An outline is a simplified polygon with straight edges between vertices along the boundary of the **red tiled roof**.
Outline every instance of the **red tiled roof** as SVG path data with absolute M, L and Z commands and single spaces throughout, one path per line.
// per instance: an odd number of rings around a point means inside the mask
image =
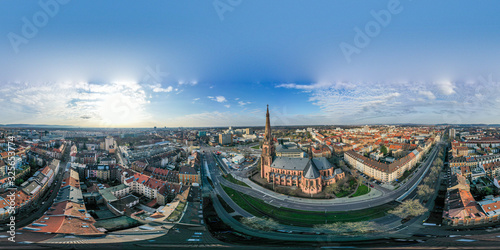
M 152 178 L 150 178 L 145 184 L 147 187 L 158 190 L 164 185 L 165 185 L 165 181 L 164 183 L 163 181 Z
M 139 173 L 134 173 L 134 181 L 138 182 L 139 183 L 145 184 L 148 180 L 150 177 L 146 175 Z
M 488 212 L 494 211 L 500 209 L 500 201 L 496 201 L 496 202 L 488 204 L 482 205 L 482 207 L 483 211 Z

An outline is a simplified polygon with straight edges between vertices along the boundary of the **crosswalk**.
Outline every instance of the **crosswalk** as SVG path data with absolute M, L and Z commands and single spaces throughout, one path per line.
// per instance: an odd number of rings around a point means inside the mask
M 92 243 L 86 240 L 74 240 L 72 241 L 60 241 L 48 242 L 46 243 L 55 244 L 85 244 Z

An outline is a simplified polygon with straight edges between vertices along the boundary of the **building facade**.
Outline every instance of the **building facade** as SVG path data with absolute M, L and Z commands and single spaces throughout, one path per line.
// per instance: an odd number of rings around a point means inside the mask
M 191 185 L 194 183 L 200 183 L 200 177 L 198 173 L 195 169 L 194 167 L 182 166 L 179 171 L 179 182 L 183 184 L 184 185 Z
M 414 150 L 408 155 L 389 164 L 382 163 L 364 156 L 352 150 L 345 152 L 344 155 L 344 159 L 349 165 L 353 167 L 357 170 L 371 177 L 380 181 L 386 182 L 390 182 L 395 180 L 401 177 L 406 170 L 409 170 L 414 167 L 423 154 L 418 150 Z
M 227 145 L 232 144 L 232 134 L 219 134 L 219 144 L 222 145 Z

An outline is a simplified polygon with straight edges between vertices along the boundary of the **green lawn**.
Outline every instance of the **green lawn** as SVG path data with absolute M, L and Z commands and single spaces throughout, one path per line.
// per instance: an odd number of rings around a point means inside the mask
M 345 197 L 350 195 L 354 192 L 355 188 L 355 185 L 357 185 L 356 181 L 354 179 L 350 179 L 349 182 L 349 189 L 340 191 L 341 192 L 335 193 L 335 195 L 338 199 L 339 198 Z
M 258 144 L 257 146 L 250 147 L 253 149 L 258 149 L 256 150 L 260 149 L 260 147 Z
M 101 227 L 106 229 L 109 231 L 113 231 L 117 230 L 124 229 L 141 225 L 141 224 L 143 224 L 136 220 L 126 216 L 119 216 L 121 217 L 116 217 L 108 219 L 100 220 L 97 221 L 94 225 L 97 227 Z
M 186 204 L 187 203 L 181 202 L 183 203 L 179 203 L 175 210 L 182 212 Z
M 168 217 L 166 220 L 171 221 L 175 221 L 179 220 L 179 218 L 181 214 L 182 213 L 176 210 L 174 210 Z
M 225 176 L 222 176 L 227 180 L 233 183 L 243 186 L 250 187 L 250 186 L 243 182 L 236 179 L 230 174 L 229 174 Z
M 250 213 L 254 215 L 261 216 L 262 216 L 262 214 L 243 199 L 242 194 L 233 189 L 230 188 L 223 185 L 221 185 L 224 190 L 233 201 L 239 206 L 243 209 Z
M 258 217 L 271 217 L 281 224 L 305 226 L 313 226 L 319 224 L 338 222 L 351 222 L 371 220 L 385 216 L 388 210 L 394 209 L 395 205 L 391 203 L 368 209 L 345 212 L 316 212 L 277 207 L 270 205 L 259 199 L 254 198 L 250 196 L 236 191 L 230 188 L 223 186 L 224 189 L 236 204 L 250 213 Z
M 234 209 L 233 209 L 224 201 L 222 197 L 219 196 L 221 195 L 217 195 L 217 197 L 219 200 L 221 204 L 228 213 L 230 213 L 234 212 Z
M 336 193 L 335 192 L 335 196 L 338 198 L 342 198 L 350 195 L 353 192 L 350 190 L 345 190 L 347 191 L 343 191 Z
M 356 197 L 359 196 L 364 195 L 370 192 L 370 188 L 363 184 L 361 184 L 358 188 L 356 192 L 352 195 L 352 197 Z

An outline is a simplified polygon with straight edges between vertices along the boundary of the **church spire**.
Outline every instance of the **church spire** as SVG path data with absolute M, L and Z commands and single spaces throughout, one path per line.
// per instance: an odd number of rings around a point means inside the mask
M 264 140 L 266 141 L 270 141 L 272 140 L 271 133 L 270 119 L 269 110 L 269 105 L 267 105 L 266 121 L 265 130 Z
M 269 109 L 269 105 L 267 105 L 266 122 L 265 128 L 264 139 L 262 147 L 261 162 L 261 177 L 270 180 L 271 176 L 269 174 L 271 166 L 272 165 L 275 154 L 274 144 L 272 140 Z

